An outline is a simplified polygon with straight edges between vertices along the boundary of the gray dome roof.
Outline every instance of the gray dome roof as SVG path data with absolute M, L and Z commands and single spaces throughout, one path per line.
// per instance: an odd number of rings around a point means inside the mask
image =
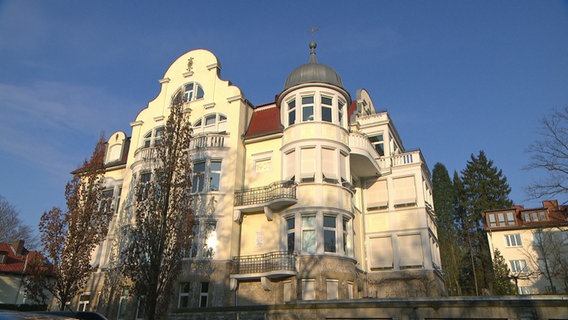
M 287 78 L 285 83 L 284 90 L 296 85 L 304 83 L 325 83 L 335 85 L 339 87 L 343 87 L 341 79 L 336 71 L 332 68 L 326 65 L 318 63 L 315 52 L 316 44 L 313 40 L 310 44 L 310 55 L 309 62 L 298 67 L 291 72 Z

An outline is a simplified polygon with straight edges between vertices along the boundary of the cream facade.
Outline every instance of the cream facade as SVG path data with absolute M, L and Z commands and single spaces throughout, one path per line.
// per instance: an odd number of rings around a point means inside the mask
M 345 89 L 338 74 L 331 68 L 316 61 L 315 43 L 311 43 L 309 62 L 293 70 L 275 101 L 259 106 L 252 105 L 238 87 L 220 77 L 221 66 L 215 55 L 206 50 L 193 50 L 176 59 L 163 75 L 159 95 L 142 110 L 131 124 L 132 133 L 115 132 L 109 137 L 106 158 L 106 196 L 116 212 L 107 239 L 95 252 L 92 263 L 99 269 L 93 278 L 104 279 L 117 257 L 113 254 L 121 225 L 128 222 L 134 206 L 134 187 L 137 182 L 152 179 L 148 160 L 165 124 L 173 97 L 181 92 L 191 113 L 193 139 L 187 150 L 193 165 L 193 201 L 196 223 L 192 247 L 188 248 L 173 296 L 171 308 L 177 310 L 205 307 L 283 304 L 309 300 L 358 299 L 368 297 L 440 296 L 444 294 L 429 170 L 419 150 L 407 151 L 387 112 L 377 112 L 366 89 L 359 89 L 353 98 Z M 103 280 L 94 280 L 81 301 L 89 301 L 85 309 L 99 309 L 98 302 L 104 295 L 101 289 Z M 121 302 L 129 300 L 125 287 L 122 296 L 113 300 L 122 307 L 108 308 L 108 318 L 129 317 Z
M 568 207 L 560 205 L 555 201 L 543 201 L 543 207 L 526 209 L 521 206 L 515 206 L 506 210 L 496 210 L 484 212 L 485 226 L 492 257 L 496 249 L 501 253 L 508 265 L 511 277 L 517 286 L 518 294 L 568 294 Z

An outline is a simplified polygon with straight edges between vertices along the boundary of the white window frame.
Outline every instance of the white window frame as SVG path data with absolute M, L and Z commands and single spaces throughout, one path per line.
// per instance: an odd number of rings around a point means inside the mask
M 178 308 L 189 308 L 190 306 L 191 285 L 191 283 L 186 281 L 179 283 L 178 298 Z M 184 299 L 186 303 L 182 305 L 182 299 Z
M 522 259 L 518 259 L 514 260 L 510 260 L 509 263 L 510 261 L 511 272 L 514 273 L 527 273 L 528 271 L 526 260 Z
M 520 233 L 516 233 L 514 234 L 506 234 L 504 235 L 506 247 L 522 247 L 522 241 Z
M 198 100 L 203 99 L 205 95 L 203 88 L 199 83 L 195 82 L 191 82 L 184 84 L 182 88 L 182 98 L 185 103 L 190 102 Z
M 212 158 L 197 160 L 193 162 L 192 181 L 192 186 L 191 193 L 196 194 L 201 193 L 218 192 L 221 188 L 222 167 L 223 165 L 222 159 Z M 218 178 L 218 186 L 213 186 L 212 181 L 214 176 Z M 201 166 L 203 163 L 203 171 L 195 169 L 197 165 Z M 219 169 L 215 169 L 212 165 L 214 163 L 219 163 Z

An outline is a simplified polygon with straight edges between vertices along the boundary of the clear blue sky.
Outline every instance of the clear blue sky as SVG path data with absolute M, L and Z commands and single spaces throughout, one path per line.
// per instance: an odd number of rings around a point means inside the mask
M 524 187 L 540 173 L 523 170 L 529 161 L 526 146 L 534 140 L 540 119 L 553 108 L 568 105 L 568 1 L 178 1 L 0 1 L 0 193 L 19 209 L 24 222 L 36 227 L 43 211 L 55 206 L 64 206 L 64 187 L 74 169 L 89 155 L 101 131 L 109 134 L 120 129 L 130 134 L 129 124 L 143 107 L 157 95 L 161 78 L 171 62 L 184 53 L 195 48 L 208 48 L 221 60 L 223 77 L 239 87 L 254 105 L 270 102 L 281 90 L 287 75 L 297 66 L 307 62 L 311 27 L 320 26 L 315 36 L 319 61 L 336 69 L 353 98 L 357 89 L 366 87 L 378 108 L 390 112 L 407 149 L 421 148 L 431 169 L 437 161 L 445 164 L 450 172 L 462 170 L 471 154 L 483 150 L 505 174 L 512 188 L 511 198 L 515 203 L 538 204 L 538 200 L 527 203 Z

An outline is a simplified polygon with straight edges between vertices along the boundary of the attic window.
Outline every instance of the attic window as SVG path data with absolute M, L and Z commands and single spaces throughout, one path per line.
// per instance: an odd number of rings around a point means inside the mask
M 185 102 L 189 102 L 204 98 L 204 92 L 202 88 L 199 84 L 192 82 L 190 83 L 185 85 L 183 95 L 183 101 Z

